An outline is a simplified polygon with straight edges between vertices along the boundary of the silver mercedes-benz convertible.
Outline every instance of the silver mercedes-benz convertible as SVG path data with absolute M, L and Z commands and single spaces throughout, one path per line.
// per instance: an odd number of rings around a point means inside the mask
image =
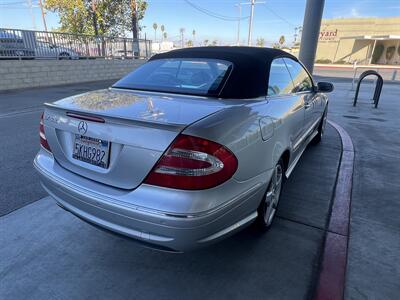
M 271 226 L 285 180 L 291 173 L 309 142 L 319 143 L 323 134 L 327 115 L 328 99 L 324 92 L 332 92 L 332 84 L 324 82 L 316 84 L 302 64 L 292 55 L 276 49 L 243 47 L 200 47 L 177 50 L 157 55 L 107 89 L 81 94 L 46 104 L 40 123 L 40 140 L 41 148 L 34 161 L 34 165 L 40 175 L 42 185 L 61 207 L 93 225 L 134 239 L 154 248 L 170 251 L 188 251 L 220 240 L 254 222 L 264 231 Z

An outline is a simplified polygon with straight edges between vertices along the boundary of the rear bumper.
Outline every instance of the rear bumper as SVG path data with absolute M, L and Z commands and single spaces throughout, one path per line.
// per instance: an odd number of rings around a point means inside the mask
M 201 247 L 219 240 L 232 234 L 253 221 L 257 216 L 257 208 L 264 192 L 265 183 L 257 179 L 246 184 L 247 189 L 234 198 L 227 198 L 224 204 L 206 211 L 187 214 L 175 214 L 174 212 L 157 210 L 135 205 L 133 201 L 129 203 L 120 201 L 121 196 L 134 198 L 146 196 L 148 201 L 160 201 L 153 198 L 162 196 L 159 191 L 152 198 L 148 192 L 143 194 L 139 189 L 150 188 L 143 185 L 132 191 L 123 191 L 116 189 L 110 194 L 99 193 L 92 187 L 81 185 L 87 180 L 64 169 L 57 165 L 51 155 L 41 150 L 35 159 L 34 165 L 40 175 L 41 182 L 46 191 L 57 201 L 59 205 L 80 218 L 90 223 L 113 232 L 130 237 L 159 249 L 174 251 L 186 251 Z M 164 189 L 166 193 L 181 193 L 170 189 Z M 222 192 L 221 197 L 225 197 Z M 207 197 L 203 200 L 207 202 Z

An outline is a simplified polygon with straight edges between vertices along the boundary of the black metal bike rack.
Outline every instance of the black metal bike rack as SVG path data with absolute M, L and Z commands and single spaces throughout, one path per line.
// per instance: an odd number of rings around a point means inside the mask
M 374 93 L 373 99 L 375 108 L 377 108 L 379 101 L 383 85 L 383 80 L 381 75 L 375 71 L 373 70 L 367 70 L 360 75 L 357 85 L 353 106 L 356 106 L 357 101 L 359 93 L 360 86 L 363 79 L 368 76 L 373 75 L 377 76 L 377 81 Z

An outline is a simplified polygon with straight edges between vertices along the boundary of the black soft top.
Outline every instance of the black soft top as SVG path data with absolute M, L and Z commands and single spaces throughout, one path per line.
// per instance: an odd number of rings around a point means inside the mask
M 249 98 L 254 98 L 267 95 L 267 86 L 271 62 L 276 58 L 281 57 L 287 57 L 292 59 L 298 61 L 296 57 L 288 53 L 278 49 L 266 48 L 227 46 L 219 47 L 197 47 L 180 49 L 155 55 L 150 60 L 174 58 L 204 58 L 225 60 L 230 62 L 234 65 L 231 73 L 219 95 L 222 98 L 238 98 L 242 99 Z

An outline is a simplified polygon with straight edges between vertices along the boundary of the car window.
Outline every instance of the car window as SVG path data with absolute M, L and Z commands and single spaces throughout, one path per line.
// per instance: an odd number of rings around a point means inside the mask
M 114 84 L 113 87 L 122 88 L 164 92 L 173 92 L 186 94 L 205 95 L 217 95 L 232 67 L 232 63 L 227 61 L 212 59 L 178 59 L 157 59 L 149 62 L 143 65 Z
M 304 69 L 302 65 L 292 59 L 284 58 L 284 60 L 293 80 L 294 86 L 292 93 L 303 92 L 308 91 L 312 91 L 313 87 L 313 84 L 311 79 L 307 72 Z
M 293 82 L 285 63 L 282 58 L 274 59 L 271 64 L 269 77 L 268 90 L 268 96 L 285 95 L 291 93 L 294 88 Z

